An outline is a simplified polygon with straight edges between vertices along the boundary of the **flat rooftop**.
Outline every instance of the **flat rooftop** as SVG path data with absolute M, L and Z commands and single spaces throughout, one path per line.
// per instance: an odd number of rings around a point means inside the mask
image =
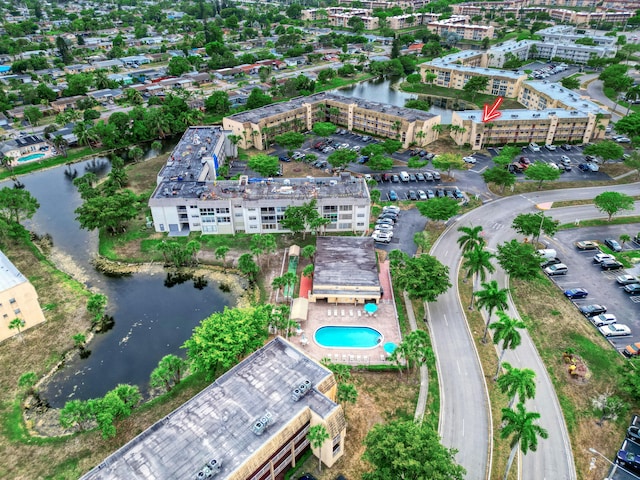
M 501 69 L 470 66 L 466 66 L 447 62 L 446 57 L 441 59 L 435 59 L 423 65 L 430 65 L 442 68 L 449 68 L 449 69 L 461 72 L 472 73 L 494 77 L 504 77 L 516 80 L 527 76 L 522 73 L 515 72 L 508 70 Z
M 0 251 L 0 291 L 4 291 L 27 281 L 26 277 L 18 270 L 2 251 Z
M 208 387 L 115 452 L 95 468 L 81 478 L 85 480 L 163 480 L 192 479 L 211 459 L 216 459 L 223 469 L 214 477 L 219 480 L 227 478 L 307 408 L 324 418 L 339 406 L 315 389 L 316 385 L 332 374 L 329 370 L 314 361 L 280 337 L 276 338 L 219 378 Z M 313 388 L 297 402 L 291 399 L 292 390 L 304 380 L 309 380 Z M 254 424 L 268 412 L 272 421 L 260 436 L 253 432 Z
M 524 87 L 528 86 L 553 98 L 563 103 L 569 108 L 592 113 L 601 113 L 606 114 L 607 112 L 599 107 L 597 104 L 587 99 L 581 97 L 581 95 L 571 90 L 564 87 L 559 83 L 550 83 L 543 80 L 541 81 L 528 81 L 524 82 Z
M 552 116 L 556 116 L 559 118 L 583 118 L 587 117 L 587 113 L 579 110 L 566 110 L 562 108 L 557 108 L 553 109 L 537 110 L 519 109 L 502 110 L 502 117 L 491 121 L 498 124 L 505 121 L 524 120 L 535 120 L 548 119 Z M 470 120 L 480 124 L 483 114 L 482 110 L 466 110 L 454 112 L 464 120 Z
M 437 116 L 430 113 L 419 110 L 395 106 L 388 104 L 340 95 L 332 92 L 323 92 L 304 97 L 297 97 L 285 102 L 273 104 L 228 116 L 227 118 L 243 123 L 248 122 L 256 124 L 264 118 L 298 109 L 307 104 L 321 103 L 330 100 L 342 103 L 346 105 L 356 105 L 362 108 L 387 114 L 401 117 L 410 122 L 417 120 L 427 120 Z
M 239 198 L 247 200 L 276 199 L 301 200 L 309 200 L 315 198 L 331 198 L 335 197 L 368 198 L 368 192 L 365 179 L 352 177 L 350 175 L 346 178 L 338 177 L 276 178 L 251 178 L 248 182 L 236 181 L 219 181 L 215 183 L 211 180 L 203 181 L 173 180 L 162 182 L 157 188 L 152 197 L 158 199 L 175 197 L 205 200 L 213 200 Z
M 315 285 L 328 285 L 358 287 L 379 287 L 380 285 L 373 239 L 369 237 L 337 237 L 321 236 L 316 239 L 316 247 L 313 282 L 314 286 L 313 293 L 317 292 Z

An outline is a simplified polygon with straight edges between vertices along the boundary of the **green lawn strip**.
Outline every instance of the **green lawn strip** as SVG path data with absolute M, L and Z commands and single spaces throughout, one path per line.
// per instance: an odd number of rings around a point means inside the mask
M 485 321 L 483 316 L 477 309 L 471 310 L 466 309 L 466 317 L 478 354 L 488 390 L 492 418 L 493 436 L 493 449 L 492 470 L 488 478 L 503 478 L 511 448 L 509 441 L 500 439 L 500 427 L 502 420 L 502 409 L 508 406 L 509 400 L 498 388 L 493 379 L 498 363 L 497 351 L 492 343 L 490 334 L 487 336 L 488 340 L 486 344 L 482 342 L 485 326 Z M 466 308 L 471 302 L 472 284 L 460 276 L 458 283 L 461 303 Z M 517 479 L 517 468 L 512 468 L 509 475 L 509 479 L 513 480 Z
M 372 74 L 366 73 L 361 73 L 352 78 L 335 77 L 331 79 L 325 84 L 316 84 L 315 92 L 321 92 L 338 88 L 350 85 L 364 81 L 368 80 L 374 77 Z
M 515 303 L 552 381 L 563 413 L 574 452 L 579 479 L 587 477 L 588 463 L 584 454 L 586 436 L 590 438 L 597 416 L 589 401 L 597 393 L 601 393 L 616 385 L 612 379 L 617 367 L 624 364 L 624 359 L 603 340 L 592 325 L 576 311 L 569 316 L 551 307 L 567 301 L 557 287 L 545 276 L 528 282 L 512 279 L 510 285 Z M 569 348 L 587 364 L 590 375 L 587 381 L 581 383 L 570 379 L 567 371 L 568 365 L 563 359 L 563 355 Z M 600 448 L 612 449 L 619 444 L 619 438 L 605 434 L 599 439 L 608 443 Z M 615 422 L 615 429 L 622 429 L 627 420 L 626 416 Z
M 585 205 L 590 204 L 594 204 L 593 199 L 585 199 L 581 200 L 570 200 L 553 202 L 552 208 L 559 208 L 573 206 Z M 636 195 L 631 197 L 636 201 L 640 201 L 640 195 Z
M 640 216 L 622 216 L 618 217 L 614 217 L 609 221 L 606 219 L 596 219 L 582 220 L 576 224 L 575 222 L 571 223 L 562 224 L 557 228 L 560 230 L 565 230 L 569 229 L 596 226 L 619 225 L 629 224 L 636 223 L 640 222 Z
M 428 391 L 425 411 L 424 420 L 433 426 L 437 430 L 440 411 L 440 397 L 439 382 L 435 356 L 430 356 L 427 358 L 428 380 Z M 422 320 L 425 315 L 423 302 L 419 300 L 412 300 L 413 309 L 416 316 L 416 320 L 419 329 L 429 332 Z M 432 348 L 430 337 L 428 338 L 428 347 Z

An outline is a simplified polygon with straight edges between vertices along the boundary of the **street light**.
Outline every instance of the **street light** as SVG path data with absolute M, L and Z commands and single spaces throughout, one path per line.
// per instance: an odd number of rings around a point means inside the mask
M 613 462 L 608 458 L 604 455 L 595 449 L 593 448 L 588 448 L 589 452 L 596 454 L 603 458 L 606 461 L 613 466 L 615 466 L 626 473 L 630 475 L 634 478 L 640 480 L 639 476 L 635 474 L 621 466 Z M 611 480 L 609 479 L 603 479 L 606 480 Z

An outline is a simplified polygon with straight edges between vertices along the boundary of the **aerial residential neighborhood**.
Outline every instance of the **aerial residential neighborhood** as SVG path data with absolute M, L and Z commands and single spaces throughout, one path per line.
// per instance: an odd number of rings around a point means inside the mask
M 0 324 L 2 478 L 84 479 L 387 480 L 403 478 L 490 479 L 628 479 L 640 477 L 639 405 L 640 297 L 640 5 L 630 0 L 383 1 L 371 0 L 120 2 L 27 0 L 0 4 Z

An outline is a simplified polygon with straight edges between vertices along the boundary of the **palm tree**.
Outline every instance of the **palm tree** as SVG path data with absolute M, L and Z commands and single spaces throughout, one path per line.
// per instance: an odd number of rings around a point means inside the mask
M 483 226 L 475 226 L 463 226 L 458 228 L 458 232 L 460 232 L 463 234 L 456 240 L 461 249 L 463 254 L 477 247 L 483 247 L 486 243 L 483 237 Z
M 424 145 L 424 138 L 426 137 L 426 133 L 422 130 L 419 130 L 415 135 L 419 140 L 419 145 L 422 146 Z
M 393 122 L 392 127 L 393 129 L 396 133 L 396 139 L 399 138 L 399 134 L 400 130 L 402 127 L 402 122 L 398 120 L 397 120 Z
M 497 380 L 505 351 L 508 349 L 514 349 L 521 344 L 521 335 L 518 329 L 523 329 L 527 327 L 521 320 L 509 317 L 502 311 L 498 311 L 497 313 L 499 320 L 491 324 L 489 327 L 494 330 L 493 343 L 497 345 L 498 343 L 502 342 L 502 350 L 499 357 L 498 366 L 494 379 Z
M 226 265 L 226 256 L 230 249 L 229 247 L 225 246 L 218 246 L 214 252 L 216 259 L 222 260 L 223 265 L 227 266 Z
M 339 383 L 337 390 L 337 399 L 340 404 L 341 402 L 346 415 L 346 403 L 354 404 L 357 400 L 358 394 L 356 389 L 354 385 L 350 383 Z
M 93 71 L 94 79 L 94 84 L 97 89 L 105 89 L 109 87 L 110 82 L 107 76 L 107 71 L 103 69 Z
M 76 124 L 72 132 L 76 135 L 79 145 L 88 145 L 92 151 L 93 148 L 92 143 L 97 138 L 96 134 L 89 125 L 89 122 L 80 122 Z
M 23 336 L 22 338 L 21 330 L 25 325 L 26 324 L 25 320 L 24 320 L 17 317 L 10 321 L 8 325 L 9 329 L 17 329 L 18 331 L 18 335 L 21 340 L 24 341 Z
M 432 126 L 432 129 L 435 133 L 436 131 L 437 136 L 444 131 L 445 127 L 443 125 L 439 124 L 436 124 Z
M 282 291 L 286 285 L 286 282 L 283 276 L 273 278 L 272 284 L 271 284 L 274 289 Z
M 623 248 L 626 242 L 631 240 L 631 236 L 627 234 L 621 234 L 619 238 Z
M 282 276 L 285 282 L 285 288 L 286 286 L 285 295 L 287 294 L 286 290 L 289 290 L 290 297 L 293 297 L 293 293 L 297 280 L 297 276 L 295 273 L 291 272 L 287 272 Z
M 473 290 L 477 291 L 477 280 L 485 281 L 488 273 L 492 273 L 496 270 L 491 262 L 491 258 L 495 256 L 481 246 L 477 245 L 472 249 L 463 254 L 464 261 L 462 267 L 467 270 L 466 278 L 474 277 Z M 475 296 L 472 293 L 469 309 L 473 309 Z
M 496 382 L 502 393 L 507 394 L 510 399 L 508 407 L 510 410 L 518 397 L 519 404 L 529 399 L 534 398 L 536 393 L 535 374 L 533 370 L 526 368 L 519 369 L 513 367 L 508 363 L 504 361 L 503 366 L 506 371 Z
M 484 281 L 481 285 L 483 289 L 474 293 L 474 296 L 477 297 L 477 307 L 487 309 L 487 318 L 482 342 L 486 344 L 486 337 L 488 332 L 488 328 L 491 321 L 491 317 L 494 310 L 505 310 L 508 306 L 508 288 L 500 289 L 496 280 L 492 280 L 486 283 Z
M 636 85 L 631 88 L 626 92 L 625 96 L 625 100 L 629 103 L 626 115 L 629 115 L 630 109 L 633 102 L 637 101 L 640 97 L 640 85 Z
M 523 404 L 519 402 L 515 411 L 508 408 L 502 410 L 502 420 L 506 423 L 500 433 L 501 438 L 505 439 L 512 436 L 511 445 L 512 448 L 507 465 L 504 480 L 508 479 L 508 474 L 516 454 L 518 446 L 524 455 L 530 450 L 537 451 L 538 437 L 545 439 L 548 438 L 548 432 L 543 428 L 533 422 L 540 418 L 540 414 L 535 412 L 527 412 Z
M 68 153 L 67 149 L 68 145 L 68 143 L 66 139 L 65 139 L 60 135 L 56 135 L 53 140 L 53 144 L 59 152 L 61 152 L 64 157 L 67 157 Z
M 310 427 L 308 432 L 307 437 L 313 449 L 320 449 L 326 440 L 330 438 L 329 434 L 323 424 L 318 424 Z M 321 471 L 321 452 L 318 452 L 319 467 L 319 471 Z

